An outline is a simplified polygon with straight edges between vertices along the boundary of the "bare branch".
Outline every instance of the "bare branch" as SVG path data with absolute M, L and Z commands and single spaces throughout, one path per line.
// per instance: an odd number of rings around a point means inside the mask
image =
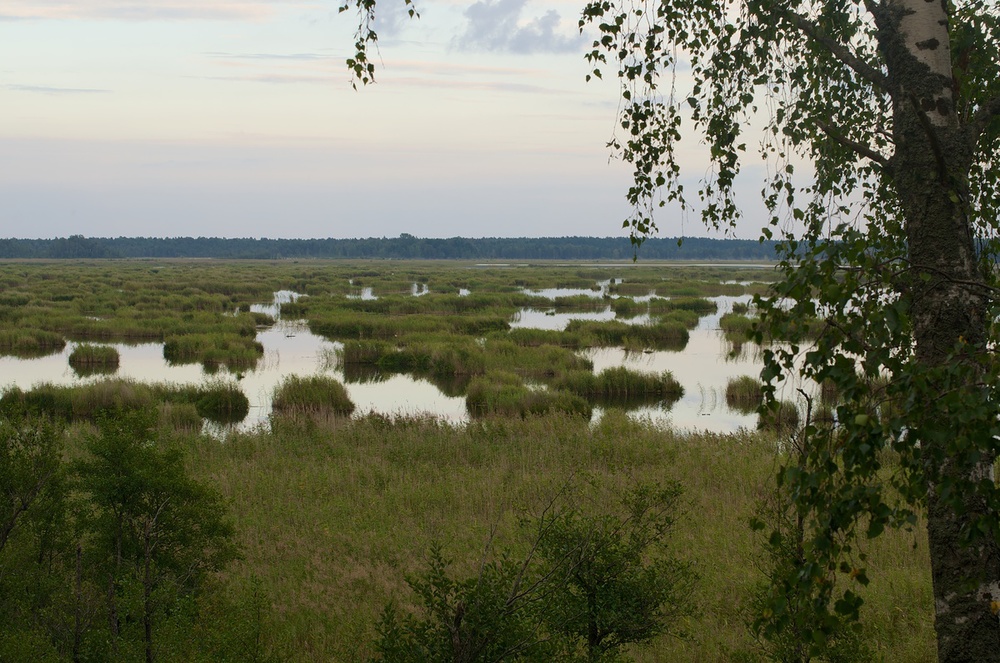
M 884 168 L 888 168 L 890 164 L 889 159 L 874 150 L 869 146 L 859 142 L 849 139 L 833 127 L 822 120 L 816 119 L 815 123 L 826 135 L 845 147 L 853 151 L 857 154 L 870 160 Z

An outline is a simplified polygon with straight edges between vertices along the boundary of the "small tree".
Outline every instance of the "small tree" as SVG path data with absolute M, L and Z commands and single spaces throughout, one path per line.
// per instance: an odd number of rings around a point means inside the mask
M 155 411 L 118 411 L 98 418 L 98 433 L 86 441 L 88 456 L 76 465 L 79 487 L 88 500 L 84 503 L 86 530 L 93 555 L 99 559 L 107 589 L 108 624 L 115 644 L 121 635 L 120 590 L 125 584 L 137 584 L 141 589 L 140 611 L 146 662 L 151 663 L 155 658 L 153 631 L 158 600 L 169 585 L 172 592 L 185 593 L 196 589 L 202 576 L 207 572 L 220 569 L 236 555 L 230 540 L 233 530 L 226 521 L 223 503 L 218 494 L 188 477 L 179 450 L 159 448 L 154 436 Z
M 620 497 L 620 513 L 589 516 L 572 509 L 556 512 L 539 539 L 539 551 L 545 567 L 558 571 L 557 586 L 545 608 L 545 616 L 550 629 L 582 644 L 590 661 L 614 659 L 624 645 L 645 643 L 673 628 L 692 609 L 691 594 L 697 577 L 689 565 L 669 555 L 666 547 L 681 493 L 679 485 L 671 484 L 666 487 L 640 486 L 626 492 Z
M 506 551 L 482 563 L 478 575 L 462 581 L 451 578 L 439 545 L 432 546 L 428 570 L 407 582 L 419 598 L 424 616 L 400 616 L 394 604 L 387 607 L 378 626 L 378 661 L 395 662 L 419 660 L 460 662 L 513 660 L 536 661 L 584 659 L 590 661 L 620 660 L 624 645 L 646 643 L 675 626 L 692 608 L 691 593 L 697 577 L 690 567 L 667 554 L 666 543 L 681 489 L 674 484 L 667 487 L 641 486 L 621 494 L 619 512 L 593 516 L 576 507 L 549 505 L 540 516 L 522 520 L 522 528 L 531 534 L 527 553 L 519 558 Z

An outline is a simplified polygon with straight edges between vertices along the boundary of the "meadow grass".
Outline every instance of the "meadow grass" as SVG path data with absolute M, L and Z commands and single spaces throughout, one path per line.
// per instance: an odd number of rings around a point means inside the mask
M 749 604 L 763 577 L 756 566 L 763 549 L 746 523 L 773 484 L 780 460 L 773 435 L 746 431 L 734 435 L 681 434 L 610 411 L 595 425 L 573 415 L 478 419 L 463 427 L 428 418 L 392 418 L 376 415 L 327 423 L 275 420 L 272 430 L 232 434 L 225 442 L 192 438 L 188 459 L 191 471 L 219 488 L 228 497 L 244 558 L 229 574 L 235 579 L 258 578 L 271 601 L 271 640 L 292 661 L 355 661 L 371 656 L 377 616 L 390 599 L 409 611 L 417 602 L 406 585 L 406 577 L 424 569 L 431 542 L 440 542 L 458 577 L 473 576 L 487 541 L 518 554 L 527 545 L 516 523 L 523 514 L 537 513 L 568 484 L 581 482 L 611 489 L 652 481 L 680 480 L 685 507 L 669 542 L 673 552 L 694 564 L 701 578 L 695 598 L 699 611 L 683 625 L 689 638 L 658 638 L 649 649 L 633 651 L 639 661 L 757 661 L 754 642 L 746 629 Z M 908 662 L 931 660 L 935 654 L 929 566 L 922 530 L 914 534 L 892 531 L 863 545 L 869 556 L 870 586 L 856 589 L 865 599 L 862 636 L 882 660 Z M 591 504 L 597 512 L 608 505 Z

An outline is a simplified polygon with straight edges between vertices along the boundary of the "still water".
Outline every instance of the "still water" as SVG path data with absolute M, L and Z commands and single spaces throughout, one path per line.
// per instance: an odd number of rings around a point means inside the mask
M 646 407 L 631 411 L 632 416 L 644 417 L 679 428 L 726 432 L 756 425 L 756 415 L 744 415 L 729 409 L 724 401 L 727 380 L 742 375 L 758 375 L 762 364 L 752 351 L 733 358 L 718 328 L 720 316 L 730 310 L 734 302 L 748 302 L 751 296 L 731 297 L 711 297 L 719 306 L 718 313 L 701 318 L 684 351 L 629 353 L 612 347 L 581 352 L 594 363 L 595 373 L 613 366 L 626 366 L 635 370 L 659 373 L 669 370 L 684 388 L 684 396 L 669 408 Z M 215 380 L 236 381 L 250 401 L 250 414 L 238 427 L 244 429 L 267 423 L 273 391 L 286 376 L 323 373 L 345 379 L 335 359 L 339 345 L 312 334 L 303 321 L 278 318 L 279 303 L 296 299 L 296 293 L 281 290 L 270 305 L 255 305 L 252 309 L 276 316 L 276 325 L 258 332 L 257 339 L 264 347 L 264 356 L 253 369 L 238 374 L 207 372 L 200 364 L 172 365 L 164 360 L 162 343 L 112 344 L 120 353 L 120 366 L 113 376 L 146 382 L 201 383 Z M 458 423 L 468 420 L 464 398 L 446 395 L 430 382 L 405 375 L 394 375 L 378 381 L 345 383 L 357 413 L 410 414 L 426 413 Z M 104 378 L 100 376 L 79 377 L 68 365 L 68 358 L 76 344 L 71 342 L 61 353 L 30 359 L 0 357 L 0 390 L 13 386 L 29 389 L 38 384 L 77 385 Z M 523 310 L 511 325 L 563 330 L 570 319 L 613 319 L 615 314 L 609 309 L 597 312 L 562 313 L 540 310 Z M 592 293 L 584 290 L 544 292 L 550 297 Z M 649 319 L 641 316 L 629 322 L 642 323 Z

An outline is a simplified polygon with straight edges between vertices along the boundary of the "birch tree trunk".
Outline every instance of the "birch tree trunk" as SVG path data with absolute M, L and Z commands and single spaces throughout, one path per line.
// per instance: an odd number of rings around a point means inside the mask
M 972 225 L 969 218 L 967 174 L 973 161 L 975 138 L 967 134 L 956 117 L 946 1 L 892 0 L 881 6 L 880 23 L 896 29 L 884 31 L 880 46 L 885 56 L 893 97 L 895 154 L 892 163 L 892 174 L 903 210 L 912 277 L 908 282 L 917 361 L 930 369 L 945 369 L 959 346 L 972 348 L 966 378 L 968 389 L 976 389 L 977 371 L 971 363 L 975 351 L 985 351 L 987 331 L 987 303 L 985 283 L 978 271 Z M 945 499 L 934 483 L 928 486 L 928 532 L 932 569 L 939 659 L 942 663 L 1000 660 L 1000 625 L 994 610 L 1000 598 L 1000 549 L 993 537 L 983 537 L 970 545 L 962 545 L 960 534 L 988 508 L 983 500 L 967 496 L 959 509 Z M 936 434 L 922 436 L 929 476 L 942 480 L 992 478 L 993 456 L 971 465 L 961 463 L 933 445 L 971 433 L 961 429 L 961 417 L 938 417 Z M 927 403 L 926 412 L 935 412 L 934 403 Z

